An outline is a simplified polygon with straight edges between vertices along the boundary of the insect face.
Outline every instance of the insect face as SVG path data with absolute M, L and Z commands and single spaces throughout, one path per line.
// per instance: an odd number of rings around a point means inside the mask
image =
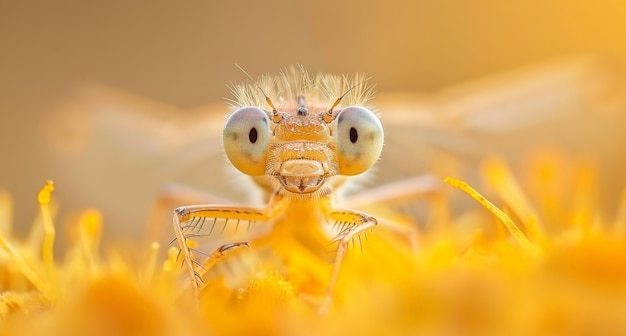
M 327 193 L 324 187 L 330 178 L 336 175 L 355 175 L 365 172 L 377 161 L 382 149 L 383 141 L 383 129 L 377 116 L 367 108 L 356 106 L 349 106 L 334 114 L 333 119 L 329 121 L 323 120 L 327 111 L 322 106 L 305 106 L 303 95 L 297 97 L 297 108 L 285 109 L 289 112 L 275 112 L 277 122 L 270 122 L 270 114 L 257 107 L 246 106 L 235 111 L 227 121 L 223 134 L 225 151 L 234 166 L 248 175 L 265 175 L 270 177 L 279 190 L 297 194 Z

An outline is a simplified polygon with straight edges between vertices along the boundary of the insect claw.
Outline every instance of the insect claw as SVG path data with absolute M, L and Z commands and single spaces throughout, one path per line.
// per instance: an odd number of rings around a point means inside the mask
M 250 247 L 248 242 L 238 242 L 234 243 L 231 243 L 220 246 L 216 251 L 222 254 L 227 251 L 233 248 L 237 247 L 244 246 L 248 248 Z

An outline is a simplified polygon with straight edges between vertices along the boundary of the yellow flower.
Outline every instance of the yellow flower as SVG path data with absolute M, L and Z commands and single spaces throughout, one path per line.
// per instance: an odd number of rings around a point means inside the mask
M 484 206 L 432 229 L 420 231 L 419 248 L 415 250 L 404 239 L 378 229 L 368 236 L 364 253 L 351 253 L 342 269 L 334 300 L 326 313 L 319 314 L 316 299 L 301 296 L 298 289 L 315 287 L 316 272 L 306 254 L 294 248 L 291 271 L 301 276 L 287 279 L 269 263 L 242 288 L 233 290 L 217 277 L 205 285 L 198 303 L 192 299 L 173 248 L 160 258 L 161 247 L 156 244 L 131 249 L 120 246 L 105 254 L 100 252 L 101 220 L 97 211 L 87 209 L 77 224 L 78 234 L 63 258 L 53 258 L 54 228 L 50 214 L 55 206 L 50 197 L 52 183 L 46 184 L 39 196 L 41 214 L 30 237 L 40 237 L 39 242 L 17 240 L 10 233 L 8 223 L 0 223 L 0 283 L 3 292 L 0 298 L 1 331 L 10 334 L 108 335 L 237 334 L 508 334 L 626 334 L 626 242 L 624 238 L 626 195 L 617 201 L 617 216 L 609 219 L 600 215 L 594 189 L 596 178 L 593 165 L 560 157 L 560 164 L 553 153 L 545 156 L 538 154 L 527 164 L 525 189 L 503 162 L 494 159 L 484 162 L 483 173 L 495 205 L 462 181 L 449 179 L 450 184 L 463 190 Z M 571 178 L 554 174 L 561 166 L 574 167 Z M 11 204 L 7 195 L 0 196 L 0 211 L 5 211 Z

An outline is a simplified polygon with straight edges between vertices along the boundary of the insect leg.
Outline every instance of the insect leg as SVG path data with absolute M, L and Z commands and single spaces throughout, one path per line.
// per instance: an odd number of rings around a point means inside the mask
M 183 259 L 183 264 L 192 283 L 192 294 L 198 299 L 200 290 L 203 281 L 202 276 L 217 260 L 223 256 L 225 251 L 231 248 L 241 246 L 247 246 L 247 243 L 241 242 L 223 245 L 210 255 L 197 248 L 194 240 L 209 237 L 214 231 L 215 222 L 219 219 L 224 221 L 224 226 L 229 224 L 236 225 L 236 223 L 241 221 L 258 222 L 267 222 L 271 216 L 270 211 L 261 210 L 250 208 L 235 206 L 213 205 L 192 205 L 177 208 L 174 212 L 173 221 L 173 226 L 180 251 L 180 255 Z M 197 260 L 198 255 L 204 255 L 203 260 Z
M 225 252 L 233 248 L 241 247 L 242 246 L 249 247 L 248 242 L 234 242 L 236 243 L 231 243 L 223 245 L 217 248 L 209 257 L 204 263 L 201 267 L 202 268 L 207 270 L 213 267 L 218 260 L 225 256 Z
M 346 210 L 335 209 L 329 214 L 330 219 L 338 223 L 347 223 L 333 241 L 337 243 L 336 255 L 334 260 L 333 267 L 329 282 L 325 299 L 321 309 L 326 311 L 335 288 L 343 261 L 350 243 L 353 239 L 377 226 L 378 222 L 375 218 L 361 212 L 345 209 Z
M 416 198 L 424 197 L 441 192 L 443 184 L 440 178 L 430 175 L 423 175 L 421 176 L 405 179 L 395 182 L 387 183 L 375 188 L 372 188 L 349 197 L 346 201 L 348 207 L 361 207 L 365 205 L 381 203 L 392 203 L 408 201 L 412 200 Z
M 408 178 L 395 182 L 387 183 L 375 188 L 362 192 L 350 197 L 346 201 L 348 206 L 352 208 L 364 209 L 378 217 L 379 225 L 388 231 L 407 239 L 413 248 L 417 249 L 417 240 L 418 224 L 424 216 L 417 207 L 417 202 L 423 199 L 428 201 L 430 217 L 427 222 L 438 223 L 447 223 L 448 209 L 445 200 L 445 190 L 441 179 L 433 175 L 423 175 L 416 177 Z M 392 209 L 391 214 L 388 209 Z

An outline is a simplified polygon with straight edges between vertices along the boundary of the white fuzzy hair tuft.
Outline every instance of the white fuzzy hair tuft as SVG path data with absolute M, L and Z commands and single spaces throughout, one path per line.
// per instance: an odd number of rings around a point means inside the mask
M 344 75 L 339 75 L 320 73 L 312 76 L 301 66 L 291 66 L 280 71 L 278 75 L 273 76 L 268 74 L 260 76 L 255 83 L 237 84 L 231 83 L 230 88 L 234 98 L 226 100 L 233 109 L 249 106 L 256 106 L 271 112 L 271 107 L 267 104 L 265 94 L 272 100 L 277 109 L 286 104 L 293 104 L 300 95 L 306 97 L 307 101 L 316 104 L 324 104 L 318 107 L 329 109 L 338 98 L 345 94 L 338 108 L 355 105 L 364 106 L 373 96 L 373 86 L 367 83 L 368 78 L 364 74 Z

